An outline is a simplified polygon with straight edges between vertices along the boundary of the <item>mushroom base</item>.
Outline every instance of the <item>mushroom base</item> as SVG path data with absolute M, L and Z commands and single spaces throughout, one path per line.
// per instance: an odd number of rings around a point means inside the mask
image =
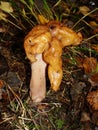
M 46 92 L 46 80 L 45 76 L 46 78 L 45 73 L 47 64 L 43 61 L 42 54 L 40 54 L 36 55 L 36 57 L 37 61 L 32 63 L 31 64 L 31 72 L 32 70 L 31 74 L 30 89 L 30 94 L 31 98 L 33 101 L 34 102 L 40 102 L 45 98 Z

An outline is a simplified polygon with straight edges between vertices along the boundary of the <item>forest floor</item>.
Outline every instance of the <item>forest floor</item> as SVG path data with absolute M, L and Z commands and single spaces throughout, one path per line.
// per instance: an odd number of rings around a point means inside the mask
M 95 6 L 91 3 L 86 1 L 80 5 L 84 8 L 84 12 L 87 11 L 86 6 L 91 11 L 95 9 L 97 10 L 89 16 L 82 20 L 80 30 L 83 36 L 83 40 L 82 44 L 76 47 L 70 46 L 72 47 L 64 47 L 62 56 L 63 64 L 63 78 L 60 86 L 60 90 L 56 92 L 50 90 L 48 80 L 47 78 L 47 91 L 46 98 L 42 102 L 37 104 L 33 103 L 30 97 L 29 92 L 29 86 L 31 74 L 30 62 L 27 58 L 23 46 L 24 38 L 27 33 L 24 33 L 24 31 L 16 29 L 16 27 L 8 23 L 4 23 L 4 21 L 1 21 L 0 26 L 0 85 L 0 129 L 5 130 L 98 130 L 98 11 L 96 3 Z M 89 104 L 87 97 L 91 92 L 95 92 L 95 97 L 91 96 L 97 100 L 93 103 Z M 75 24 L 70 17 L 66 19 L 66 26 L 71 27 Z M 77 12 L 81 14 L 80 16 L 85 15 L 85 12 L 83 15 L 83 11 Z M 79 4 L 74 6 L 78 9 Z M 92 107 L 92 105 L 93 104 L 96 106 Z M 97 35 L 94 38 L 93 35 Z M 95 1 L 90 1 L 94 3 Z M 85 9 L 84 7 L 85 4 Z

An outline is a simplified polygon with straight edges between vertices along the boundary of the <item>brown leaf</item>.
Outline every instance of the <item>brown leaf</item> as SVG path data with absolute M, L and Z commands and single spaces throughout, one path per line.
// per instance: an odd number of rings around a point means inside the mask
M 94 12 L 89 16 L 97 22 L 98 22 L 98 21 L 98 10 Z
M 98 83 L 98 73 L 96 73 L 91 76 L 91 80 L 97 83 Z
M 93 32 L 93 34 L 96 34 L 96 38 L 98 39 L 98 26 Z
M 90 118 L 90 114 L 86 112 L 82 112 L 81 115 L 81 122 L 83 123 L 84 129 L 82 130 L 90 130 L 90 123 L 91 119 Z
M 82 112 L 81 115 L 81 121 L 83 122 L 90 121 L 90 115 L 86 112 Z
M 4 81 L 0 80 L 0 90 L 3 86 L 3 82 Z
M 95 58 L 91 57 L 90 58 L 86 57 L 83 62 L 83 66 L 85 73 L 89 74 L 90 73 L 95 72 L 95 71 L 97 67 L 97 60 Z
M 1 0 L 0 9 L 4 11 L 4 12 L 11 13 L 13 12 L 13 9 L 10 2 L 6 2 L 2 1 Z
M 94 21 L 90 21 L 89 24 L 93 27 L 97 27 L 98 26 L 97 22 Z
M 44 17 L 44 16 L 39 14 L 38 17 L 39 20 L 41 24 L 45 24 L 49 22 L 49 20 Z
M 98 90 L 90 92 L 89 93 L 87 96 L 87 100 L 89 104 L 92 108 L 94 110 L 98 110 Z
M 2 99 L 2 92 L 3 82 L 4 81 L 0 80 L 0 99 Z
M 98 45 L 92 45 L 92 47 L 90 47 L 98 52 Z
M 82 57 L 76 57 L 76 60 L 78 64 L 78 67 L 83 69 L 83 61 L 84 61 Z
M 89 83 L 90 82 L 92 86 L 94 86 L 98 85 L 98 73 L 94 73 L 96 74 L 92 74 L 89 79 Z
M 94 112 L 93 114 L 92 112 L 92 122 L 97 125 L 98 125 L 98 112 Z
M 91 10 L 86 6 L 80 6 L 79 11 L 80 9 L 80 12 L 84 15 L 85 15 Z

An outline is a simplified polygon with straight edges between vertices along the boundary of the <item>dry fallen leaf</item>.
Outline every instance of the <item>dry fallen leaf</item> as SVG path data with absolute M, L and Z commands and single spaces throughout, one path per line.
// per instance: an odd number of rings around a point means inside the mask
M 1 11 L 0 12 L 0 20 L 2 20 L 7 21 L 6 16 L 7 18 L 7 15 Z
M 90 117 L 89 113 L 85 112 L 82 112 L 81 115 L 81 121 L 84 122 L 92 120 L 90 118 Z
M 88 58 L 90 57 L 86 57 L 83 62 L 83 67 L 86 74 L 87 72 L 87 74 L 95 72 L 97 68 L 97 62 L 96 58 L 92 57 Z
M 2 99 L 2 92 L 3 82 L 4 81 L 0 80 L 0 99 Z
M 98 8 L 95 9 L 96 11 L 91 14 L 90 15 L 91 18 L 97 22 L 98 22 L 98 10 L 96 10 Z
M 98 112 L 94 112 L 93 114 L 92 112 L 92 122 L 98 126 Z
M 14 12 L 13 11 L 13 9 L 10 3 L 8 2 L 1 1 L 0 4 L 0 9 L 5 12 L 8 13 Z
M 92 74 L 89 78 L 88 81 L 90 82 L 92 86 L 94 86 L 98 85 L 98 73 L 94 73 L 96 74 Z
M 90 118 L 90 114 L 86 112 L 82 112 L 81 115 L 81 121 L 84 127 L 84 130 L 90 130 L 90 123 L 91 119 Z
M 89 77 L 88 81 L 90 82 L 92 86 L 96 86 L 98 83 L 98 65 L 97 60 L 93 57 L 89 57 L 91 58 L 86 57 L 83 62 L 83 64 L 84 72 L 89 75 Z
M 7 31 L 4 27 L 1 27 L 0 29 L 0 33 L 3 33 Z
M 0 90 L 3 86 L 3 82 L 4 81 L 0 80 Z
M 93 32 L 93 34 L 96 34 L 96 38 L 98 39 L 98 26 Z
M 94 21 L 90 21 L 89 24 L 93 27 L 97 27 L 98 25 L 98 23 Z
M 89 92 L 87 96 L 87 100 L 89 104 L 92 108 L 93 110 L 97 110 L 98 112 L 98 90 L 90 92 Z
M 91 10 L 86 6 L 80 6 L 79 8 L 80 12 L 84 15 L 85 15 Z
M 98 52 L 98 45 L 93 45 L 90 47 Z
M 39 20 L 41 24 L 44 24 L 49 22 L 49 20 L 44 17 L 44 16 L 39 14 L 38 17 Z

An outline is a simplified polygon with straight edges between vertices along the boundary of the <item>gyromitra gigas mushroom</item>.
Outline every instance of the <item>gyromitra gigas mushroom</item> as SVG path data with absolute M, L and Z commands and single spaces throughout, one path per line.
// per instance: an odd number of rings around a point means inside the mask
M 89 93 L 87 96 L 87 100 L 90 105 L 91 106 L 93 110 L 97 110 L 98 112 L 98 90 L 90 92 Z
M 62 53 L 62 48 L 66 46 L 73 45 L 78 45 L 82 41 L 82 37 L 81 33 L 76 33 L 72 30 L 66 27 L 62 24 L 58 22 L 54 21 L 50 21 L 50 22 L 44 25 L 38 25 L 33 28 L 25 38 L 24 45 L 25 51 L 28 58 L 31 62 L 31 72 L 30 91 L 30 95 L 33 101 L 34 102 L 38 102 L 42 101 L 45 97 L 46 91 L 46 80 L 45 75 L 46 67 L 48 67 L 48 74 L 51 86 L 52 89 L 56 91 L 58 90 L 61 82 L 63 73 L 62 70 L 62 61 L 61 57 Z

